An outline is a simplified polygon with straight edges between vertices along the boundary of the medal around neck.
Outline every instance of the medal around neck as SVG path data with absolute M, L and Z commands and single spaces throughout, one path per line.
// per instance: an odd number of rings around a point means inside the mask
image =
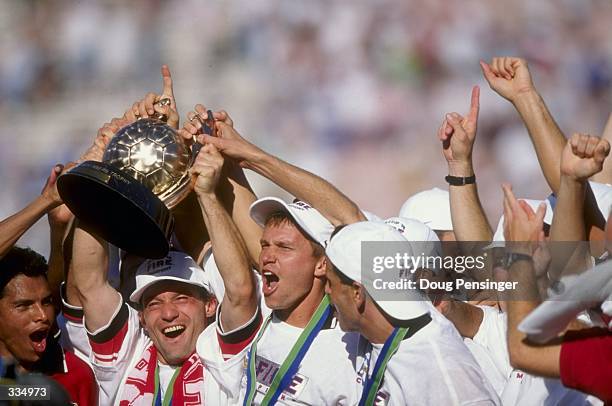
M 119 130 L 107 146 L 101 162 L 85 161 L 58 178 L 58 191 L 63 200 L 85 228 L 118 247 L 132 254 L 147 258 L 161 258 L 167 255 L 174 222 L 170 209 L 178 204 L 189 192 L 190 179 L 188 170 L 193 161 L 193 153 L 184 143 L 178 132 L 166 124 L 161 116 L 141 119 Z

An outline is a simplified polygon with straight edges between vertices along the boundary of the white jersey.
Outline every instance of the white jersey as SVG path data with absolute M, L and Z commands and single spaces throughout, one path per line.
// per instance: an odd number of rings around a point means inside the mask
M 140 326 L 137 312 L 122 301 L 107 325 L 94 332 L 88 332 L 92 350 L 90 359 L 101 393 L 100 399 L 107 399 L 107 405 L 153 404 L 156 358 L 156 348 Z M 222 372 L 216 369 L 214 362 L 204 367 L 196 353 L 185 361 L 176 380 L 181 382 L 174 386 L 173 400 L 192 405 L 209 404 L 220 405 L 229 404 L 230 395 L 225 387 L 220 385 Z
M 368 346 L 366 341 L 357 333 L 344 333 L 336 323 L 329 328 L 322 329 L 317 335 L 303 359 L 292 381 L 279 397 L 277 405 L 356 405 L 361 397 L 362 384 L 356 372 L 364 369 L 366 362 L 363 356 Z M 257 345 L 256 370 L 257 379 L 255 396 L 253 404 L 258 405 L 263 399 L 276 372 L 284 361 L 303 330 L 283 322 L 273 316 Z M 244 400 L 247 386 L 246 369 L 248 353 L 252 339 L 239 353 L 234 347 L 235 355 L 227 353 L 222 332 L 212 332 L 209 327 L 198 340 L 197 350 L 206 365 L 210 362 L 220 362 L 229 355 L 234 368 L 225 368 L 226 386 L 240 392 L 240 405 Z
M 454 326 L 432 307 L 431 315 L 432 320 L 413 335 L 403 340 L 397 351 L 389 361 L 380 390 L 375 401 L 375 405 L 500 405 L 499 398 L 476 361 L 465 346 Z M 371 365 L 375 365 L 383 344 L 373 344 Z
M 587 395 L 577 391 L 569 389 L 563 386 L 560 380 L 537 377 L 513 368 L 510 363 L 507 347 L 507 315 L 490 306 L 477 306 L 483 310 L 483 319 L 479 329 L 473 339 L 474 345 L 482 347 L 472 352 L 488 376 L 494 376 L 503 375 L 505 382 L 499 393 L 504 406 L 557 405 L 580 405 L 599 404 L 598 400 L 587 399 Z M 486 357 L 482 356 L 481 348 L 486 350 Z M 468 346 L 472 351 L 474 346 Z

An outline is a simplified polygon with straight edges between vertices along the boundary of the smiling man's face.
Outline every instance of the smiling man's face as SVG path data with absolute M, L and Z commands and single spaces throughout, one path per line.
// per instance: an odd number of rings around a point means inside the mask
M 30 365 L 40 360 L 47 347 L 47 340 L 54 318 L 54 309 L 51 291 L 45 276 L 27 276 L 23 274 L 18 274 L 4 287 L 0 300 L 0 339 L 15 358 L 26 368 Z
M 214 315 L 216 302 L 210 299 L 203 289 L 189 284 L 165 280 L 156 283 L 145 291 L 142 299 L 143 309 L 140 314 L 141 322 L 158 351 L 159 360 L 164 364 L 173 365 L 179 365 L 187 359 L 195 350 L 197 340 L 200 334 L 208 324 L 208 318 Z

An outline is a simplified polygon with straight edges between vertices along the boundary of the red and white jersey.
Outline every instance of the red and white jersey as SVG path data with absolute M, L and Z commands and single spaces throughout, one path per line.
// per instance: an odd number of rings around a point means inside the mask
M 62 332 L 60 339 L 63 348 L 71 349 L 76 354 L 88 362 L 91 352 L 91 348 L 87 334 L 83 322 L 83 309 L 69 304 L 65 298 L 65 285 L 63 282 L 60 290 L 61 300 L 61 312 L 57 318 L 58 326 Z M 101 399 L 99 404 L 107 404 Z
M 91 362 L 103 396 L 111 404 L 125 406 L 130 405 L 153 404 L 155 387 L 155 368 L 157 364 L 157 351 L 152 342 L 140 326 L 137 312 L 122 301 L 108 324 L 94 332 L 88 332 L 92 350 Z M 222 371 L 215 370 L 215 363 L 204 365 L 199 356 L 195 353 L 185 361 L 173 387 L 173 403 L 184 405 L 227 405 L 232 395 L 223 384 Z M 215 324 L 211 324 L 207 329 L 215 329 Z

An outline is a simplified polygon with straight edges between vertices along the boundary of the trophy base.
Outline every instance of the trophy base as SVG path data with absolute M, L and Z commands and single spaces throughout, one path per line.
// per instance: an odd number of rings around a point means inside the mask
M 167 255 L 169 248 L 169 240 L 172 233 L 174 220 L 169 210 L 159 198 L 139 182 L 110 165 L 93 161 L 86 161 L 60 176 L 57 181 L 58 191 L 64 202 L 79 220 L 83 227 L 116 246 L 130 253 L 146 258 L 161 258 Z

